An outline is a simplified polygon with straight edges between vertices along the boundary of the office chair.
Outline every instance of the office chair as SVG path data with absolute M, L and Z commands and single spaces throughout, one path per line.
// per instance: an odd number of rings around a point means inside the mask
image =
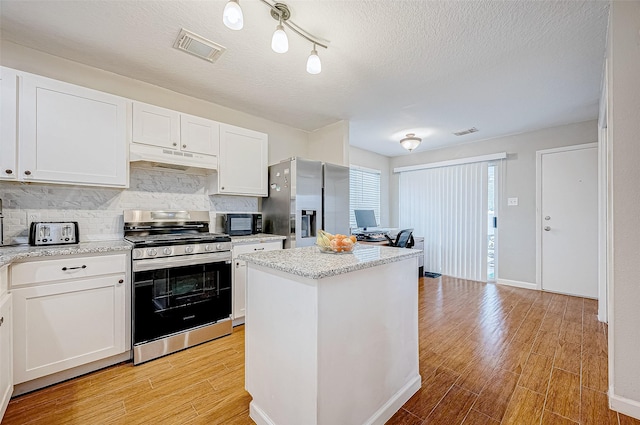
M 389 246 L 405 248 L 411 248 L 414 244 L 414 240 L 412 234 L 414 228 L 404 229 L 399 232 L 396 237 L 394 242 L 389 236 L 385 234 L 385 236 L 389 242 Z

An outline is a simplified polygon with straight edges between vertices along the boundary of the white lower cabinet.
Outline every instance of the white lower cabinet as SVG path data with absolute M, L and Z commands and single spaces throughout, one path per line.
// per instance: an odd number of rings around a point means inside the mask
M 127 255 L 121 254 L 82 258 L 78 257 L 12 264 L 12 292 L 14 304 L 14 383 L 18 384 L 120 354 L 130 349 L 127 339 L 127 294 L 129 282 L 126 276 Z
M 12 351 L 12 299 L 10 294 L 0 296 L 0 423 L 1 421 L 13 392 Z
M 271 242 L 254 243 L 234 245 L 232 250 L 233 254 L 233 289 L 232 293 L 233 305 L 233 318 L 236 324 L 241 323 L 245 315 L 246 295 L 246 285 L 247 273 L 246 262 L 237 258 L 239 255 L 248 253 L 278 250 L 282 249 L 282 241 L 269 241 Z

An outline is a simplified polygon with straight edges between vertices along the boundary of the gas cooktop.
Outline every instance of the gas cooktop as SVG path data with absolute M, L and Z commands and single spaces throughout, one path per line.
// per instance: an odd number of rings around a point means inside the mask
M 211 233 L 168 233 L 166 234 L 134 235 L 127 235 L 124 239 L 137 245 L 142 244 L 149 246 L 152 245 L 179 245 L 196 243 L 225 242 L 230 242 L 231 238 L 227 234 Z

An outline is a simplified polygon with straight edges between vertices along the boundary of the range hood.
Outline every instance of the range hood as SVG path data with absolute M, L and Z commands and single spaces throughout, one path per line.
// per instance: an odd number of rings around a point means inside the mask
M 174 169 L 185 170 L 192 168 L 197 168 L 212 171 L 216 171 L 218 167 L 218 160 L 216 156 L 181 151 L 155 146 L 133 143 L 130 146 L 130 162 L 147 162 L 154 166 Z

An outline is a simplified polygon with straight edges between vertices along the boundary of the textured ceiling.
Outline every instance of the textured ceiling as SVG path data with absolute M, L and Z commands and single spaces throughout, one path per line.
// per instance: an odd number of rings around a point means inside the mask
M 406 132 L 413 132 L 424 139 L 419 151 L 596 118 L 605 50 L 608 1 L 492 1 L 286 0 L 292 12 L 291 20 L 312 34 L 330 41 L 328 50 L 318 49 L 324 71 L 318 75 L 307 74 L 304 67 L 312 45 L 289 31 L 290 51 L 284 55 L 272 52 L 269 40 L 277 22 L 270 17 L 268 7 L 257 0 L 240 0 L 246 24 L 242 31 L 233 31 L 223 26 L 221 17 L 226 1 L 60 0 L 0 0 L 2 36 L 6 40 L 309 131 L 343 120 L 350 120 L 350 144 L 388 156 L 409 154 L 397 144 Z M 182 27 L 227 47 L 226 51 L 214 65 L 171 48 Z M 457 138 L 450 133 L 474 126 L 481 131 Z

